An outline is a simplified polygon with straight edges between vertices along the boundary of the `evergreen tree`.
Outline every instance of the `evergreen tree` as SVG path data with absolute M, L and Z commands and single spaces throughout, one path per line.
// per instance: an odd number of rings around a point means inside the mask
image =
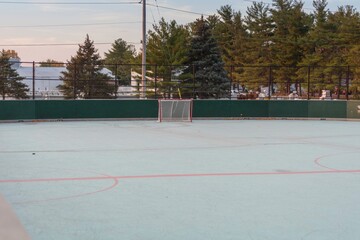
M 359 66 L 360 60 L 360 44 L 357 44 L 352 46 L 348 54 L 348 58 L 347 63 L 348 61 L 349 66 L 351 66 L 351 75 L 345 77 L 351 77 L 351 84 L 349 89 L 349 93 L 352 93 L 353 97 L 354 98 L 359 99 L 360 97 L 360 70 Z
M 358 64 L 358 62 L 354 61 L 358 58 L 352 59 L 354 53 L 358 47 L 360 40 L 360 14 L 351 6 L 342 6 L 334 13 L 330 14 L 329 18 L 329 22 L 336 26 L 336 34 L 335 43 L 332 52 L 331 57 L 328 65 L 330 66 L 327 70 L 329 80 L 327 89 L 331 89 L 338 88 L 341 82 L 346 76 L 347 69 L 346 65 L 354 63 Z M 357 88 L 352 90 L 357 91 Z
M 360 99 L 360 70 L 359 66 L 360 60 L 360 20 L 359 13 L 350 8 L 346 16 L 348 16 L 348 20 L 344 20 L 345 27 L 340 29 L 343 39 L 348 39 L 348 45 L 345 52 L 346 52 L 345 58 L 346 62 L 350 66 L 350 72 L 348 77 L 346 72 L 346 77 L 343 74 L 342 77 L 344 79 L 350 77 L 351 79 L 350 89 L 349 89 L 353 99 Z M 344 68 L 342 68 L 342 75 L 344 71 Z
M 260 85 L 267 85 L 269 81 L 268 77 L 269 75 L 269 70 L 268 66 L 273 63 L 273 55 L 272 48 L 273 44 L 272 39 L 275 26 L 272 21 L 268 4 L 254 2 L 251 6 L 247 8 L 245 20 L 246 28 L 249 36 L 245 44 L 246 48 L 244 55 L 244 65 L 245 67 L 241 76 L 244 85 L 249 89 L 255 90 Z
M 209 24 L 202 18 L 194 21 L 192 32 L 192 37 L 187 58 L 187 67 L 184 72 L 184 77 L 187 77 L 186 83 L 193 83 L 196 87 L 194 95 L 195 94 L 202 98 L 220 98 L 229 96 L 230 81 L 224 68 L 224 63 L 221 58 L 220 50 L 212 34 Z M 187 93 L 189 97 L 189 92 L 187 92 Z
M 131 72 L 132 64 L 134 64 L 135 58 L 135 47 L 129 44 L 124 40 L 120 38 L 115 41 L 112 45 L 112 47 L 105 55 L 105 63 L 112 72 L 116 77 L 119 82 L 119 85 L 130 85 L 131 81 Z
M 83 98 L 87 99 L 106 98 L 112 98 L 115 88 L 110 82 L 111 80 L 110 76 L 109 76 L 100 72 L 103 68 L 103 62 L 100 58 L 100 56 L 94 46 L 94 44 L 87 35 L 83 45 L 80 44 L 76 56 L 71 58 L 68 62 L 66 68 L 67 71 L 62 72 L 61 80 L 63 80 L 64 84 L 58 86 L 58 89 L 64 94 L 65 98 Z
M 182 25 L 178 25 L 174 19 L 168 23 L 163 17 L 158 24 L 153 25 L 153 30 L 148 31 L 147 56 L 147 62 L 152 64 L 152 73 L 155 73 L 155 63 L 157 66 L 156 72 L 158 79 L 163 80 L 158 82 L 157 83 L 157 92 L 166 97 L 173 96 L 178 97 L 178 80 L 174 73 L 183 69 L 183 65 L 186 59 L 187 47 L 188 47 L 189 31 L 188 27 Z M 156 87 L 151 85 L 150 87 Z
M 308 65 L 315 66 L 324 64 L 326 61 L 323 57 L 327 58 L 328 52 L 331 52 L 332 41 L 335 27 L 328 22 L 329 12 L 327 8 L 327 0 L 314 0 L 313 4 L 315 11 L 313 15 L 313 23 L 308 36 L 307 41 L 304 42 L 304 47 L 303 49 L 304 53 L 304 57 L 300 65 Z
M 213 29 L 213 34 L 218 44 L 221 51 L 222 58 L 226 66 L 231 72 L 232 82 L 240 82 L 240 78 L 241 68 L 236 68 L 230 69 L 230 67 L 235 66 L 243 65 L 245 63 L 246 43 L 248 40 L 248 33 L 245 28 L 241 13 L 232 9 L 231 5 L 226 5 L 221 7 L 218 11 L 219 16 Z M 209 17 L 207 20 L 209 21 Z
M 235 31 L 235 27 L 234 18 L 235 13 L 230 5 L 223 6 L 217 11 L 221 18 L 213 17 L 212 23 L 213 22 L 210 26 L 213 25 L 213 34 L 217 42 L 222 54 L 222 58 L 226 65 L 230 65 L 234 64 L 234 40 L 238 33 Z M 211 16 L 208 19 L 209 22 L 211 20 Z
M 179 65 L 183 64 L 186 59 L 187 47 L 187 42 L 189 38 L 189 32 L 188 28 L 182 25 L 178 25 L 175 20 L 169 21 L 171 22 L 166 22 L 162 17 L 158 24 L 153 25 L 153 30 L 149 30 L 148 34 L 147 53 L 147 59 L 150 64 L 156 64 L 161 66 L 172 65 Z
M 292 67 L 297 66 L 302 61 L 303 55 L 303 42 L 307 35 L 312 23 L 312 18 L 303 11 L 303 3 L 295 0 L 273 0 L 273 5 L 275 7 L 271 10 L 273 21 L 276 26 L 274 31 L 274 35 L 272 39 L 273 46 L 272 47 L 274 51 L 273 63 L 281 67 L 275 69 L 273 75 L 281 93 L 289 93 L 291 83 L 297 78 L 296 73 Z
M 360 40 L 360 17 L 358 12 L 351 6 L 340 7 L 336 12 L 331 13 L 326 9 L 327 5 L 327 0 L 315 0 L 313 3 L 315 9 L 314 16 L 314 27 L 311 29 L 305 50 L 305 56 L 301 64 L 311 66 L 311 92 L 316 92 L 321 93 L 321 89 L 328 89 L 332 90 L 337 89 L 337 94 L 341 89 L 340 82 L 348 76 L 346 64 L 357 65 L 358 61 L 357 53 L 358 49 L 357 45 Z M 298 73 L 300 77 L 307 74 L 305 69 L 301 69 Z M 356 69 L 354 79 L 356 79 Z M 356 91 L 356 88 L 352 90 Z
M 26 79 L 24 77 L 20 77 L 17 72 L 16 69 L 12 68 L 12 64 L 8 55 L 6 51 L 2 50 L 0 54 L 0 93 L 4 101 L 6 97 L 11 97 L 17 99 L 27 99 L 28 97 L 26 93 L 26 92 L 30 90 L 27 88 L 26 84 L 22 83 L 22 80 Z
M 326 71 L 327 73 L 326 67 L 329 63 L 331 57 L 335 42 L 336 30 L 336 25 L 329 22 L 329 17 L 330 13 L 327 7 L 327 0 L 314 0 L 313 5 L 315 9 L 313 16 L 314 22 L 309 32 L 308 38 L 304 41 L 304 45 L 303 50 L 304 56 L 302 60 L 298 65 L 307 66 L 311 66 L 311 81 L 310 83 L 312 87 L 311 91 L 312 93 L 319 92 L 326 87 L 325 86 L 327 76 Z M 308 76 L 308 68 L 302 67 L 297 72 L 299 79 L 304 79 L 304 83 Z

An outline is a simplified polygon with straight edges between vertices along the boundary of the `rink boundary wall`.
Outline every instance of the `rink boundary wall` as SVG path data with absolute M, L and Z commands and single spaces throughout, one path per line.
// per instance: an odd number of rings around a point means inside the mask
M 253 118 L 267 118 L 312 119 L 360 119 L 360 101 L 330 101 L 312 100 L 308 101 L 298 100 L 244 100 L 240 101 L 234 100 L 194 100 L 193 109 L 193 115 L 194 119 L 230 119 Z M 43 120 L 92 119 L 157 119 L 158 109 L 158 100 L 18 100 L 9 100 L 5 101 L 0 101 L 0 121 L 15 120 Z

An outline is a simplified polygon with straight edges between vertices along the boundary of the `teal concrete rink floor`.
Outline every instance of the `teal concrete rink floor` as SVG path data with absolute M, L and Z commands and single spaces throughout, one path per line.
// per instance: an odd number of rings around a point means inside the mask
M 191 123 L 160 123 L 153 121 L 100 121 L 0 123 L 0 193 L 10 205 L 32 240 L 231 240 L 360 240 L 360 122 L 340 121 L 292 120 L 197 120 Z

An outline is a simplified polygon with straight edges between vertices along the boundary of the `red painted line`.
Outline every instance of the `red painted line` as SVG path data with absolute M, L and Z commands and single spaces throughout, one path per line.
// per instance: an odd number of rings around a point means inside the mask
M 323 159 L 327 157 L 333 156 L 333 154 L 331 155 L 326 155 L 319 157 L 314 160 L 315 164 L 323 168 L 334 171 L 340 171 L 342 170 L 332 168 L 325 165 L 319 162 Z
M 319 166 L 326 169 L 334 171 L 345 171 L 343 170 L 332 168 L 323 164 L 323 163 L 320 162 L 324 160 L 326 161 L 327 156 L 328 157 L 341 156 L 345 154 L 348 154 L 359 153 L 359 151 L 351 151 L 349 152 L 344 152 L 333 154 L 324 155 L 319 157 L 314 160 L 314 163 Z
M 27 201 L 15 202 L 12 204 L 26 204 L 39 203 L 52 201 L 70 199 L 77 198 L 95 194 L 108 191 L 114 188 L 119 184 L 118 179 L 114 178 L 112 178 L 114 181 L 114 183 L 110 186 L 96 191 L 83 193 L 75 195 L 61 197 L 45 199 L 41 200 L 31 200 Z
M 52 182 L 71 181 L 83 181 L 98 180 L 102 180 L 113 179 L 117 177 L 105 176 L 101 176 L 99 177 L 83 177 L 65 178 L 53 178 L 35 179 L 16 179 L 0 180 L 0 183 L 18 183 L 25 182 L 23 183 L 30 182 Z
M 143 178 L 157 178 L 190 177 L 215 177 L 236 176 L 244 176 L 259 175 L 257 176 L 266 175 L 294 175 L 315 174 L 325 174 L 346 173 L 360 173 L 360 169 L 358 170 L 343 170 L 315 171 L 310 171 L 288 172 L 250 172 L 228 173 L 214 173 L 192 174 L 172 174 L 156 175 L 124 176 L 117 176 L 116 178 L 120 179 Z
M 215 177 L 238 176 L 251 176 L 274 175 L 301 175 L 324 174 L 330 174 L 353 173 L 360 173 L 360 169 L 356 170 L 339 170 L 317 171 L 308 171 L 286 172 L 246 172 L 224 173 L 201 173 L 179 174 L 169 174 L 147 175 L 120 176 L 108 176 L 86 177 L 64 178 L 55 178 L 33 179 L 6 179 L 0 180 L 0 183 L 19 183 L 42 182 L 48 182 L 71 181 L 89 181 L 119 179 L 138 179 L 161 178 L 169 178 L 192 177 Z

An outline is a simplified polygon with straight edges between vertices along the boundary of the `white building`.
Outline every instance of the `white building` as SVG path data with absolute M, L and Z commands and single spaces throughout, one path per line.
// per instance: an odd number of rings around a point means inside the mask
M 66 67 L 37 67 L 33 70 L 32 66 L 26 67 L 20 66 L 17 69 L 17 71 L 20 76 L 25 78 L 23 81 L 27 86 L 30 90 L 28 93 L 29 97 L 33 96 L 33 89 L 35 92 L 35 98 L 48 99 L 63 99 L 63 94 L 56 87 L 64 82 L 60 80 L 61 72 L 66 71 Z M 32 86 L 34 82 L 34 87 Z
M 31 98 L 33 95 L 33 89 L 35 92 L 35 99 L 63 99 L 64 97 L 62 93 L 56 87 L 64 83 L 60 78 L 63 72 L 67 71 L 65 67 L 43 67 L 35 66 L 35 68 L 30 64 L 27 66 L 20 64 L 20 59 L 10 59 L 13 63 L 12 67 L 17 70 L 18 75 L 25 78 L 23 81 L 27 86 L 30 90 L 27 95 Z M 114 77 L 109 69 L 104 68 L 100 73 L 106 74 L 110 76 L 114 79 Z

